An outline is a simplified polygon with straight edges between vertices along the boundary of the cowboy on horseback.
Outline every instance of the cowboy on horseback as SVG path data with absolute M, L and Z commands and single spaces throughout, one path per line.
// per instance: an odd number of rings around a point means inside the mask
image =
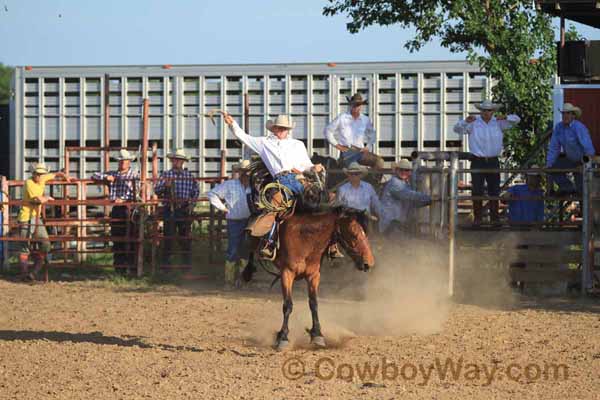
M 264 163 L 274 181 L 283 187 L 285 192 L 295 197 L 302 195 L 305 189 L 305 178 L 304 174 L 310 172 L 318 174 L 324 172 L 324 167 L 320 164 L 313 165 L 308 155 L 307 150 L 303 142 L 290 136 L 290 132 L 295 126 L 286 115 L 280 115 L 274 120 L 269 120 L 265 127 L 272 133 L 262 137 L 255 137 L 246 133 L 229 114 L 223 113 L 224 120 L 232 132 L 240 141 L 258 154 Z M 265 246 L 261 250 L 261 256 L 272 260 L 275 256 L 276 242 L 274 238 L 277 226 L 276 213 L 270 212 L 269 216 L 272 221 L 268 239 Z M 280 190 L 274 194 L 272 201 L 276 206 L 284 202 L 284 193 Z

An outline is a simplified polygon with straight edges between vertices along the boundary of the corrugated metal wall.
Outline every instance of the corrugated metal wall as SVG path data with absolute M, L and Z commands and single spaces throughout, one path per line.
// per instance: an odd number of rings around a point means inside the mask
M 193 158 L 187 167 L 201 176 L 213 176 L 218 173 L 220 150 L 227 149 L 228 167 L 242 156 L 241 146 L 219 121 L 215 128 L 205 116 L 206 112 L 218 108 L 225 109 L 235 116 L 243 127 L 244 93 L 249 99 L 249 133 L 263 136 L 265 120 L 281 113 L 290 114 L 298 126 L 293 132 L 294 137 L 304 140 L 310 152 L 337 156 L 337 152 L 327 144 L 323 134 L 325 125 L 348 106 L 345 97 L 358 91 L 368 98 L 369 104 L 364 110 L 373 120 L 378 134 L 376 150 L 390 162 L 415 150 L 442 150 L 465 149 L 462 139 L 452 132 L 452 125 L 467 113 L 476 111 L 472 106 L 490 91 L 490 81 L 475 67 L 463 62 L 392 62 L 386 63 L 296 64 L 174 66 L 166 68 L 160 66 L 50 67 L 17 68 L 13 81 L 15 96 L 10 106 L 14 122 L 11 126 L 11 173 L 14 178 L 22 178 L 30 163 L 44 161 L 52 169 L 63 168 L 65 146 L 104 146 L 104 78 L 109 75 L 110 145 L 138 146 L 142 135 L 141 103 L 144 96 L 150 99 L 150 140 L 158 142 L 160 158 L 175 147 L 184 147 Z M 100 153 L 87 152 L 71 154 L 70 169 L 83 178 L 102 168 Z

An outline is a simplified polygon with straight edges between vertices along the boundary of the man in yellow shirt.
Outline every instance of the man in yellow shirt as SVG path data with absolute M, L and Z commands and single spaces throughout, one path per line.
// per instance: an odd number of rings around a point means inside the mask
M 32 170 L 32 177 L 25 182 L 23 189 L 23 203 L 18 215 L 20 237 L 24 238 L 20 251 L 19 258 L 23 278 L 29 280 L 35 280 L 37 274 L 41 268 L 48 252 L 51 248 L 48 238 L 48 234 L 41 218 L 41 206 L 54 198 L 44 195 L 45 183 L 54 179 L 61 178 L 71 182 L 70 178 L 62 172 L 50 173 L 45 165 L 41 163 L 35 165 Z M 32 244 L 37 243 L 37 251 L 33 254 L 35 263 L 34 269 L 34 273 L 29 273 L 29 255 L 31 250 L 30 241 L 34 239 Z

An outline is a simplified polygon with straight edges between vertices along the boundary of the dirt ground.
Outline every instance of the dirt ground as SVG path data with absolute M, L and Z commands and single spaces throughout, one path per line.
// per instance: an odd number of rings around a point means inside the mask
M 321 320 L 329 348 L 318 350 L 311 348 L 305 329 L 311 327 L 304 282 L 296 282 L 291 328 L 292 348 L 279 354 L 270 347 L 281 320 L 281 301 L 278 290 L 259 285 L 234 293 L 220 291 L 214 284 L 197 282 L 180 285 L 150 286 L 99 281 L 59 282 L 31 285 L 2 280 L 0 286 L 0 399 L 180 399 L 238 399 L 351 398 L 514 399 L 518 398 L 571 399 L 600 399 L 600 304 L 597 300 L 528 298 L 505 293 L 501 302 L 448 301 L 443 284 L 431 279 L 431 270 L 404 274 L 383 269 L 368 274 L 331 269 L 324 275 L 320 303 Z

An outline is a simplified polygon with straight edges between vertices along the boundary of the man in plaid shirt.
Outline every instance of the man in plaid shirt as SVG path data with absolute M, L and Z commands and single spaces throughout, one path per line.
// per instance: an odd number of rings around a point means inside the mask
M 184 238 L 180 242 L 185 255 L 185 264 L 191 265 L 192 261 L 190 233 L 192 223 L 190 216 L 192 212 L 199 194 L 199 187 L 197 182 L 191 172 L 183 168 L 184 163 L 189 160 L 183 149 L 178 149 L 174 152 L 167 155 L 172 164 L 172 168 L 162 173 L 154 189 L 155 194 L 163 199 L 164 209 L 164 232 L 167 238 L 164 242 L 163 256 L 162 254 L 163 265 L 169 265 L 169 260 L 176 235 Z
M 137 226 L 133 223 L 127 206 L 119 205 L 112 206 L 110 217 L 111 235 L 120 239 L 119 241 L 113 242 L 113 263 L 115 267 L 115 271 L 123 274 L 127 273 L 128 267 L 133 273 L 135 264 L 135 259 L 137 252 L 137 244 L 121 240 L 127 237 L 137 240 Z M 136 158 L 129 151 L 122 149 L 117 157 L 118 165 L 118 171 L 110 171 L 103 173 L 97 172 L 92 175 L 92 180 L 103 182 L 109 186 L 109 199 L 117 204 L 135 201 L 136 197 L 139 192 L 139 174 L 131 168 L 131 162 Z

